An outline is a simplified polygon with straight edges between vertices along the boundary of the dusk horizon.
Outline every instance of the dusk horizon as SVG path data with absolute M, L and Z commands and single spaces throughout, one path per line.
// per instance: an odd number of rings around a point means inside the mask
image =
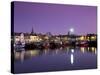
M 15 2 L 14 5 L 15 3 L 14 10 L 14 32 L 23 32 L 30 33 L 33 27 L 35 33 L 40 33 L 44 34 L 48 32 L 50 32 L 54 35 L 60 34 L 64 35 L 68 33 L 69 29 L 72 28 L 74 29 L 74 34 L 80 35 L 91 34 L 89 33 L 97 34 L 97 7 L 95 6 L 88 6 L 72 5 L 68 5 L 56 4 L 40 3 L 33 3 L 27 2 L 29 3 L 23 2 Z

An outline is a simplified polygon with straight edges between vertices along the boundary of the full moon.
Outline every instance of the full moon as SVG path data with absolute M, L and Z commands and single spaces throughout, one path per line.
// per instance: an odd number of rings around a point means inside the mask
M 70 28 L 70 32 L 74 32 L 74 28 Z

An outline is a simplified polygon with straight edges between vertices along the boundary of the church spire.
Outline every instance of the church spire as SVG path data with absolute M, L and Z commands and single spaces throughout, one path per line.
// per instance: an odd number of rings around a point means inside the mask
M 32 29 L 31 34 L 34 34 L 34 30 L 32 26 Z

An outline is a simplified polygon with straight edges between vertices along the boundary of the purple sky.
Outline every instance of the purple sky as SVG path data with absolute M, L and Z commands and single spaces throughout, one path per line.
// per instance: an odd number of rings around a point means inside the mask
M 70 28 L 74 28 L 75 32 L 73 33 L 78 34 L 96 33 L 97 31 L 97 10 L 96 6 L 85 6 L 71 5 L 67 5 L 51 4 L 35 3 L 19 2 L 15 2 L 14 13 L 14 28 L 15 32 L 31 32 L 33 26 L 34 30 L 34 32 L 38 33 L 42 33 L 51 32 L 53 34 L 67 34 Z

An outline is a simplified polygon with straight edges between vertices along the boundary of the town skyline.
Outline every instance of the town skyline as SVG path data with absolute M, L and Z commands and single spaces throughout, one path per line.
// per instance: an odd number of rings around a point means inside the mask
M 48 33 L 54 36 L 55 35 L 69 35 L 69 33 L 75 35 L 84 35 L 93 34 L 97 35 L 97 33 L 93 33 L 81 34 L 75 34 L 74 31 L 72 33 L 71 29 L 73 28 L 68 29 L 70 30 L 64 34 L 58 34 L 60 33 L 56 34 L 52 34 L 51 32 L 47 32 L 43 33 L 39 32 L 38 33 L 34 31 L 33 27 L 30 32 L 13 32 L 16 33 L 22 33 L 27 34 L 25 33 L 30 34 L 36 34 L 47 35 Z

